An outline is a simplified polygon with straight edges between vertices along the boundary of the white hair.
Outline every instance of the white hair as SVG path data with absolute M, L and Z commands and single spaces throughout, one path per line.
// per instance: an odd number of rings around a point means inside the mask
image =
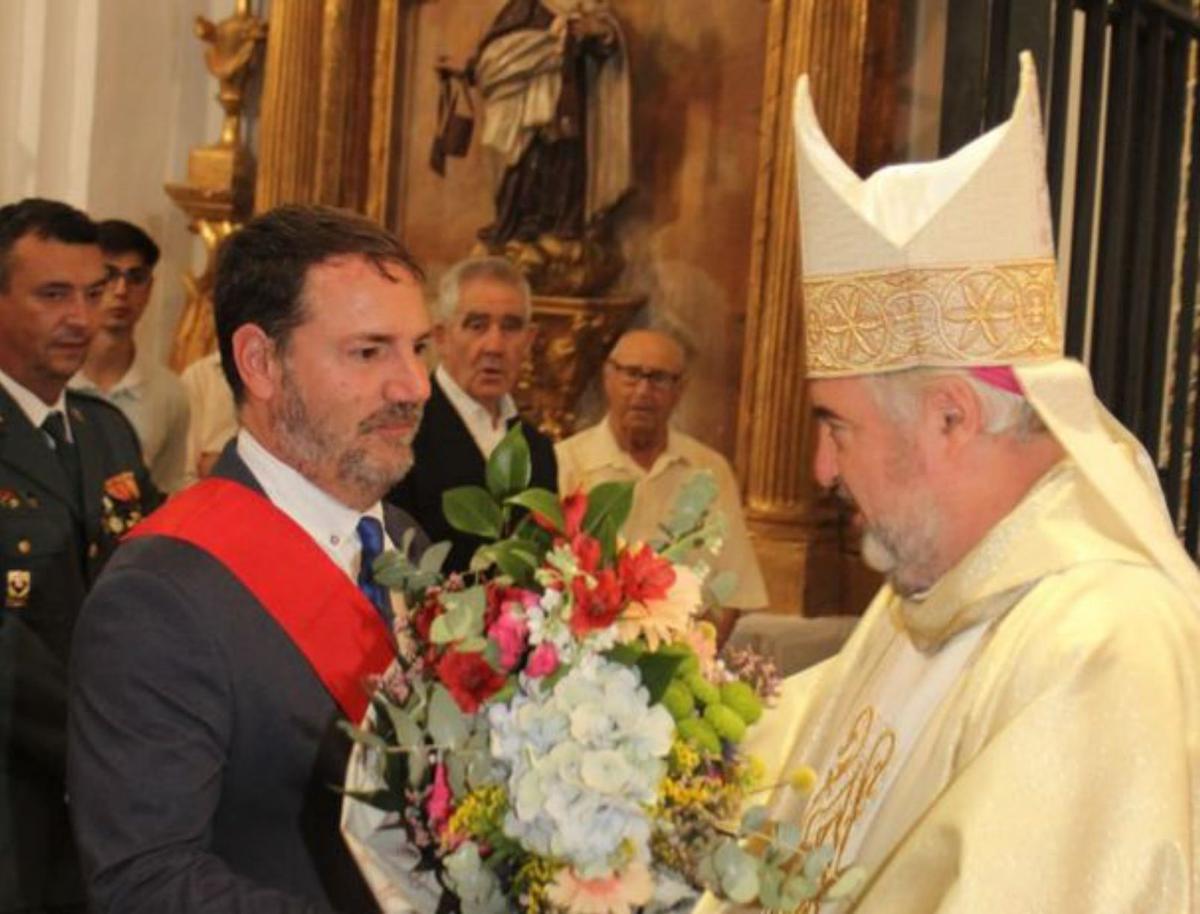
M 1024 396 L 996 387 L 977 378 L 966 369 L 928 368 L 915 368 L 887 374 L 865 376 L 877 403 L 887 416 L 900 425 L 911 426 L 918 418 L 922 393 L 928 385 L 939 378 L 954 377 L 964 380 L 978 397 L 982 408 L 985 433 L 995 436 L 1011 436 L 1021 441 L 1047 431 L 1042 419 Z
M 447 322 L 453 318 L 459 307 L 462 285 L 472 280 L 484 278 L 498 281 L 511 287 L 520 293 L 527 322 L 532 319 L 531 289 L 522 271 L 504 257 L 477 257 L 463 260 L 455 264 L 444 273 L 439 282 L 437 300 L 435 306 L 435 318 L 440 322 Z

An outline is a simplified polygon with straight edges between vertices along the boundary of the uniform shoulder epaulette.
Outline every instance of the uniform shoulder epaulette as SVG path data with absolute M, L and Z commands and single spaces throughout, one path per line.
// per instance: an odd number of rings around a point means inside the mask
M 68 388 L 66 392 L 69 406 L 77 407 L 94 416 L 100 421 L 110 421 L 118 424 L 132 435 L 135 442 L 139 441 L 136 430 L 126 415 L 116 406 L 99 394 L 83 390 Z

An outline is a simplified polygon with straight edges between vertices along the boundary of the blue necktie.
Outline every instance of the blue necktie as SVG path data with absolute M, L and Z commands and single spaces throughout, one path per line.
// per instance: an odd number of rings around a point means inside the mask
M 364 516 L 359 521 L 356 528 L 361 544 L 361 563 L 357 581 L 359 589 L 375 607 L 386 623 L 390 626 L 392 622 L 392 613 L 390 599 L 387 589 L 374 579 L 373 564 L 383 551 L 383 528 L 381 522 L 375 518 Z

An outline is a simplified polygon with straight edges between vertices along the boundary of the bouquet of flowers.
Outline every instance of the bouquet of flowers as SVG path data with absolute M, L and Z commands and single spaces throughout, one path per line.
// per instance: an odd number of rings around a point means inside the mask
M 785 911 L 854 891 L 857 871 L 833 872 L 828 849 L 804 847 L 798 825 L 768 823 L 763 806 L 739 813 L 757 786 L 756 763 L 737 749 L 778 683 L 769 665 L 742 652 L 733 660 L 717 657 L 714 628 L 697 617 L 729 582 L 709 577 L 702 556 L 719 548 L 723 520 L 708 513 L 716 484 L 704 474 L 687 486 L 656 543 L 625 543 L 617 536 L 633 498 L 630 485 L 607 484 L 562 498 L 529 485 L 530 453 L 518 426 L 487 462 L 487 486 L 448 491 L 443 506 L 452 525 L 493 540 L 477 552 L 469 575 L 440 575 L 448 544 L 435 545 L 415 564 L 404 558 L 407 548 L 379 559 L 376 577 L 404 596 L 396 627 L 398 662 L 376 683 L 367 722 L 347 729 L 356 742 L 347 778 L 342 830 L 384 912 L 499 914 L 510 911 L 592 914 L 688 910 L 705 889 L 733 901 Z

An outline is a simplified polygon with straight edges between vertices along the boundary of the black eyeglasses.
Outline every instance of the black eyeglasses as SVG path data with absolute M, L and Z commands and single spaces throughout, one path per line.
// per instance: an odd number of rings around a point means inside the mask
M 638 366 L 623 365 L 611 358 L 607 360 L 607 364 L 619 373 L 624 381 L 632 387 L 644 379 L 654 390 L 668 391 L 674 388 L 682 378 L 682 373 L 669 372 L 664 370 L 649 369 Z
M 110 265 L 107 269 L 107 279 L 109 283 L 114 284 L 123 277 L 128 287 L 142 287 L 152 278 L 152 268 L 145 266 L 139 266 L 123 269 Z

